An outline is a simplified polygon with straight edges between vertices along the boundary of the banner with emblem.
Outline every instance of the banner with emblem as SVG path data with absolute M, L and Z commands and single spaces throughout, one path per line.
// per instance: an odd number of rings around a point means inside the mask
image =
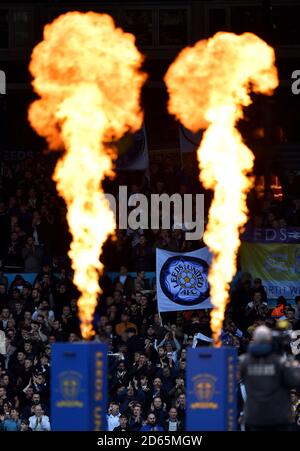
M 284 296 L 287 299 L 293 299 L 300 294 L 300 244 L 284 244 L 246 243 L 242 243 L 240 250 L 240 259 L 242 271 L 248 272 L 254 277 L 260 278 L 266 290 L 268 299 L 276 299 L 280 296 Z
M 106 413 L 107 409 L 107 385 L 108 381 L 107 366 L 107 349 L 106 345 L 96 342 L 81 342 L 79 343 L 53 343 L 52 348 L 51 381 L 51 412 L 52 416 L 51 425 L 52 430 L 57 431 L 105 431 L 107 428 Z
M 232 431 L 236 430 L 236 426 L 237 414 L 236 410 L 237 404 L 237 389 L 236 385 L 237 379 L 237 349 L 233 347 L 223 347 L 219 348 L 209 347 L 201 347 L 194 349 L 188 348 L 187 357 L 186 390 L 187 397 L 186 406 L 186 431 L 199 431 L 199 429 L 206 431 Z
M 207 247 L 205 247 L 194 251 L 185 253 L 177 253 L 160 249 L 156 249 L 156 274 L 157 294 L 158 310 L 161 312 L 191 310 L 213 308 L 210 300 L 208 278 L 208 271 L 212 257 Z

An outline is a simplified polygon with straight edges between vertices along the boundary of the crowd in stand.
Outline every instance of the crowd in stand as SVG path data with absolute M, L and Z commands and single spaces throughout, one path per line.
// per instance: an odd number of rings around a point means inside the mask
M 62 200 L 58 198 L 50 175 L 54 164 L 48 156 L 34 161 L 3 165 L 1 174 L 0 221 L 0 429 L 6 431 L 51 431 L 49 379 L 51 356 L 51 344 L 60 341 L 75 342 L 81 340 L 76 301 L 78 292 L 72 281 L 72 273 L 67 256 L 70 239 L 65 217 L 66 210 Z M 185 429 L 186 396 L 185 377 L 187 348 L 210 342 L 210 311 L 203 310 L 157 314 L 155 278 L 146 277 L 146 271 L 154 271 L 154 252 L 156 247 L 179 251 L 191 250 L 204 244 L 185 241 L 182 230 L 137 231 L 129 230 L 117 231 L 117 240 L 109 242 L 104 250 L 103 259 L 106 270 L 117 269 L 118 275 L 113 281 L 104 272 L 100 281 L 102 291 L 94 318 L 95 340 L 107 344 L 109 351 L 109 403 L 107 413 L 108 430 L 157 430 L 176 431 Z M 224 344 L 237 347 L 240 354 L 244 352 L 257 325 L 262 324 L 275 328 L 277 319 L 285 319 L 290 330 L 300 330 L 300 298 L 293 307 L 280 297 L 275 311 L 268 308 L 265 291 L 259 279 L 254 279 L 248 274 L 243 274 L 231 295 L 221 338 Z M 107 182 L 108 190 L 116 194 L 118 184 L 130 186 L 130 193 L 196 192 L 200 191 L 195 160 L 188 161 L 182 170 L 170 159 L 153 164 L 150 171 L 150 180 L 144 175 L 120 174 L 115 182 Z M 284 186 L 284 199 L 280 206 L 268 192 L 259 207 L 253 200 L 256 222 L 276 227 L 275 221 L 284 220 L 292 225 L 300 225 L 300 198 L 295 181 L 289 178 Z M 29 283 L 24 275 L 18 274 L 9 285 L 5 273 L 36 273 L 34 283 Z M 296 425 L 300 416 L 298 392 L 293 391 L 292 396 Z

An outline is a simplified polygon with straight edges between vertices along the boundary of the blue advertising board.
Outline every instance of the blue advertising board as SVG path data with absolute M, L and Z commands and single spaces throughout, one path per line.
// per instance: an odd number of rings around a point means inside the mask
M 223 347 L 219 348 L 207 347 L 200 347 L 193 349 L 189 348 L 187 356 L 187 405 L 186 428 L 189 431 L 231 431 L 236 430 L 236 394 L 237 372 L 237 352 L 235 348 Z
M 53 431 L 101 431 L 106 430 L 106 420 L 105 416 L 106 412 L 107 394 L 107 349 L 105 345 L 91 342 L 89 343 L 56 343 L 52 345 L 51 384 L 51 422 Z

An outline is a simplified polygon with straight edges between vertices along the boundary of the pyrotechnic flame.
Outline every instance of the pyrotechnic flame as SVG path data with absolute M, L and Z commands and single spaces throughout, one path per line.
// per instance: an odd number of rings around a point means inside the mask
M 208 40 L 199 41 L 194 47 L 184 49 L 170 67 L 165 77 L 165 81 L 169 92 L 169 112 L 175 115 L 186 127 L 195 132 L 202 128 L 207 128 L 197 153 L 200 171 L 200 179 L 206 189 L 214 189 L 214 197 L 210 208 L 208 225 L 204 235 L 204 240 L 214 255 L 213 262 L 209 272 L 210 292 L 214 307 L 211 318 L 211 324 L 215 345 L 220 346 L 219 340 L 226 305 L 228 301 L 229 284 L 235 274 L 237 253 L 240 244 L 239 231 L 247 219 L 246 195 L 252 185 L 252 179 L 248 176 L 252 169 L 254 157 L 249 148 L 243 143 L 241 135 L 235 127 L 238 120 L 244 116 L 242 107 L 251 104 L 250 89 L 257 93 L 271 94 L 278 84 L 277 72 L 274 64 L 275 58 L 273 49 L 255 35 L 247 33 L 238 36 L 234 34 L 220 32 Z
M 104 143 L 119 138 L 128 130 L 136 131 L 142 125 L 142 115 L 139 105 L 140 92 L 146 76 L 139 71 L 143 58 L 135 46 L 135 37 L 116 28 L 111 17 L 103 14 L 71 12 L 59 17 L 44 28 L 44 40 L 34 48 L 29 68 L 34 79 L 33 86 L 40 98 L 31 105 L 29 111 L 29 122 L 38 134 L 46 138 L 50 149 L 65 149 L 63 157 L 58 161 L 53 177 L 57 184 L 58 192 L 66 202 L 68 211 L 67 216 L 69 227 L 73 238 L 69 254 L 74 272 L 74 282 L 82 294 L 78 302 L 82 336 L 86 339 L 92 337 L 92 319 L 100 290 L 98 282 L 102 266 L 99 260 L 102 245 L 115 228 L 115 219 L 101 187 L 104 177 L 113 174 L 114 152 Z

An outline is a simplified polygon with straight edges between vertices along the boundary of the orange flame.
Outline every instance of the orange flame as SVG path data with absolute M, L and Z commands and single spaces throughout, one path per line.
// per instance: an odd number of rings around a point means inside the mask
M 210 208 L 208 225 L 203 238 L 214 256 L 209 276 L 211 300 L 214 307 L 211 318 L 211 324 L 215 345 L 220 346 L 220 336 L 226 305 L 228 301 L 229 284 L 235 274 L 237 254 L 240 243 L 239 232 L 247 219 L 246 196 L 252 185 L 252 179 L 247 176 L 253 168 L 254 157 L 250 149 L 246 147 L 239 132 L 235 127 L 238 120 L 244 116 L 242 107 L 251 104 L 250 87 L 255 92 L 270 95 L 278 84 L 277 70 L 274 65 L 275 57 L 273 49 L 254 34 L 246 33 L 238 36 L 232 33 L 220 32 L 208 40 L 199 41 L 194 47 L 184 49 L 166 72 L 165 80 L 169 94 L 168 110 L 188 128 L 195 132 L 202 128 L 207 128 L 197 153 L 200 170 L 200 178 L 205 188 L 214 190 L 214 197 Z
M 104 143 L 114 139 L 118 139 L 128 130 L 136 130 L 141 126 L 143 117 L 139 104 L 140 92 L 146 76 L 139 71 L 143 58 L 135 46 L 135 37 L 116 28 L 112 18 L 106 14 L 70 12 L 59 17 L 44 28 L 44 40 L 34 48 L 29 68 L 34 78 L 32 85 L 41 98 L 30 105 L 29 122 L 38 134 L 46 138 L 50 149 L 66 148 L 63 157 L 58 161 L 53 177 L 57 184 L 58 193 L 65 199 L 68 210 L 67 217 L 73 240 L 69 253 L 74 271 L 74 282 L 82 294 L 78 301 L 82 335 L 86 340 L 93 335 L 92 320 L 100 288 L 98 282 L 102 267 L 99 258 L 103 244 L 107 238 L 115 230 L 115 219 L 101 187 L 104 177 L 113 175 L 113 166 L 114 152 Z

